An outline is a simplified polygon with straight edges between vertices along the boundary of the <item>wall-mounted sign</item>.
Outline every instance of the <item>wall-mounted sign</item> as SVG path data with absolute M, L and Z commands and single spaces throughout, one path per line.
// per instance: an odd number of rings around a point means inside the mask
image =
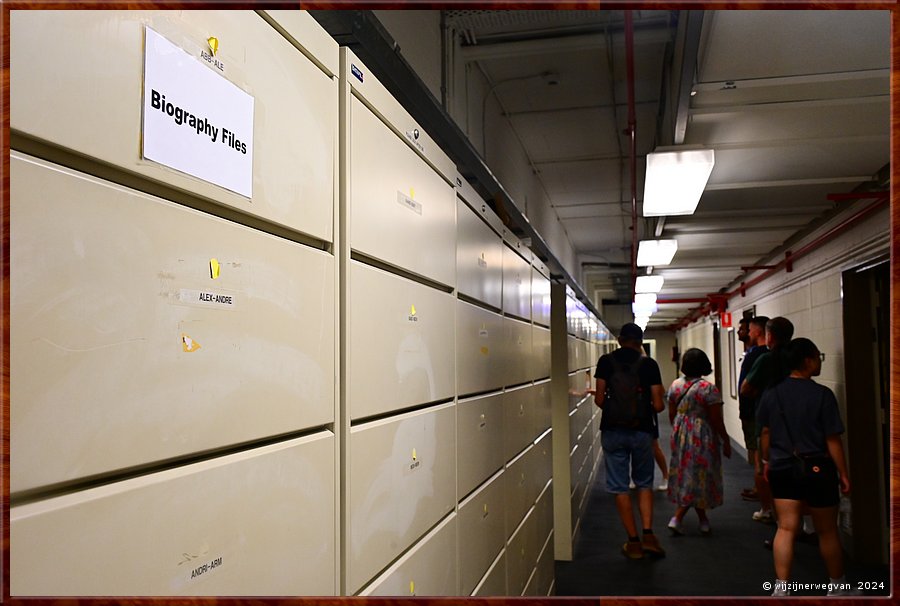
M 252 197 L 253 132 L 254 98 L 225 78 L 203 65 L 200 61 L 152 30 L 146 27 L 145 46 L 142 154 L 145 158 L 225 188 L 248 198 Z

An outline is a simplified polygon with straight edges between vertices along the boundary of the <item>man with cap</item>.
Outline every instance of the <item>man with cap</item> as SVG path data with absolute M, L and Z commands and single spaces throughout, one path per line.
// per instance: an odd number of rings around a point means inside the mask
M 647 555 L 654 557 L 664 557 L 665 553 L 652 529 L 654 460 L 653 451 L 653 417 L 664 409 L 664 393 L 659 366 L 653 359 L 642 355 L 643 330 L 634 323 L 627 323 L 621 328 L 618 339 L 620 348 L 599 358 L 594 376 L 596 380 L 595 403 L 603 410 L 600 427 L 605 466 L 607 491 L 614 494 L 618 513 L 629 539 L 622 547 L 623 554 L 630 559 L 640 559 Z M 628 480 L 633 481 L 638 491 L 638 505 L 643 533 L 638 535 Z M 621 412 L 628 408 L 625 403 L 637 403 L 632 416 Z

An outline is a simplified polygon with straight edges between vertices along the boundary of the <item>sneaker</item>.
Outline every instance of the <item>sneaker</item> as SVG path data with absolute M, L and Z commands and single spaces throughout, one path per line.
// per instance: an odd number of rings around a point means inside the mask
M 678 521 L 677 517 L 673 516 L 670 520 L 667 526 L 673 536 L 678 535 L 684 535 L 683 527 L 682 523 Z
M 864 593 L 848 584 L 844 584 L 838 586 L 829 588 L 826 597 L 852 596 L 862 596 Z
M 657 537 L 655 534 L 643 534 L 641 545 L 644 552 L 653 557 L 660 558 L 665 556 L 665 551 L 661 546 Z
M 752 513 L 752 520 L 768 524 L 774 523 L 774 518 L 773 513 L 769 510 L 760 510 Z
M 641 542 L 631 541 L 626 541 L 622 547 L 622 551 L 625 556 L 630 559 L 641 559 L 645 556 Z
M 774 584 L 774 590 L 771 595 L 774 597 L 783 597 L 790 596 L 790 590 L 787 586 L 789 582 L 776 580 Z
M 667 481 L 663 482 L 657 486 L 657 490 L 663 492 L 667 491 L 668 489 L 668 485 Z
M 699 528 L 701 535 L 709 535 L 711 532 L 711 528 L 708 520 L 700 521 Z
M 634 490 L 636 487 L 636 485 L 632 480 L 629 484 L 629 489 Z

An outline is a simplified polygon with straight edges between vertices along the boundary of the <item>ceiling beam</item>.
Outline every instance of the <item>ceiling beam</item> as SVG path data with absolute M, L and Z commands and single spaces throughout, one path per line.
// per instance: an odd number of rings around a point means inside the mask
M 772 180 L 764 181 L 765 180 L 737 182 L 708 183 L 704 191 L 715 191 L 739 189 L 751 189 L 763 187 L 788 187 L 839 184 L 851 184 L 869 181 L 872 177 L 869 175 L 850 175 L 837 177 L 821 178 Z
M 682 11 L 680 16 L 685 18 L 685 23 L 677 97 L 675 111 L 674 144 L 679 145 L 684 143 L 689 114 L 691 94 L 694 85 L 704 12 L 698 11 Z
M 891 69 L 882 69 L 862 70 L 801 75 L 751 79 L 728 81 L 704 82 L 696 84 L 693 89 L 699 93 L 704 92 L 737 89 L 766 88 L 774 87 L 781 88 L 786 86 L 829 83 L 881 79 L 889 82 Z

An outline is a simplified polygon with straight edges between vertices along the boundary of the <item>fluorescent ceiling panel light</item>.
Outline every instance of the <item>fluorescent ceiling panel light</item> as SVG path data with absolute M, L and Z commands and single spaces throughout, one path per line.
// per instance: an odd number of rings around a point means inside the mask
M 644 276 L 638 276 L 636 282 L 635 293 L 659 293 L 664 283 L 664 277 L 656 275 L 646 275 Z
M 634 302 L 632 306 L 633 315 L 636 317 L 641 316 L 645 316 L 650 315 L 658 311 L 658 306 L 654 303 L 640 303 Z
M 666 240 L 643 240 L 639 242 L 637 261 L 637 266 L 662 266 L 670 264 L 678 248 L 676 240 L 672 239 Z
M 643 202 L 643 217 L 682 215 L 690 215 L 694 213 L 707 183 L 714 165 L 714 151 L 703 149 L 684 150 L 648 153 Z

